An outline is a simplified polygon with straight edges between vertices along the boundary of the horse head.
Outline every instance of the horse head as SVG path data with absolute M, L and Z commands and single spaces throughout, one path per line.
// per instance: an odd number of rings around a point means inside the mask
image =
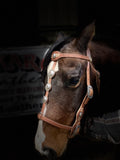
M 38 115 L 39 120 L 38 127 L 35 138 L 35 145 L 36 149 L 40 152 L 40 154 L 49 158 L 50 156 L 55 157 L 60 157 L 66 149 L 68 141 L 70 137 L 74 137 L 79 132 L 80 126 L 80 122 L 82 118 L 84 112 L 84 108 L 90 98 L 92 98 L 93 90 L 92 86 L 96 83 L 96 77 L 97 72 L 94 67 L 91 61 L 90 51 L 88 46 L 94 35 L 95 31 L 95 27 L 93 23 L 92 23 L 83 30 L 79 37 L 74 38 L 67 43 L 62 46 L 57 52 L 53 52 L 51 57 L 51 61 L 47 67 L 47 70 L 45 78 L 46 92 L 41 112 Z

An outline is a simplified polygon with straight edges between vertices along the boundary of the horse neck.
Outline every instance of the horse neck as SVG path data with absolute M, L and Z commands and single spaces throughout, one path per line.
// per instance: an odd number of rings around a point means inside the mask
M 96 42 L 92 42 L 90 43 L 89 44 L 89 48 L 90 48 L 93 61 L 93 63 L 99 70 L 99 67 L 107 65 L 112 65 L 110 64 L 114 65 L 112 64 L 116 65 L 120 65 L 120 51 L 113 49 L 104 44 Z
M 120 52 L 107 46 L 100 43 L 92 42 L 89 45 L 94 66 L 100 73 L 100 89 L 99 100 L 94 102 L 93 109 L 94 113 L 105 113 L 117 110 L 119 107 L 119 95 L 117 91 L 116 93 L 116 88 L 119 92 L 120 88 L 120 78 L 119 74 L 120 68 Z M 92 113 L 92 109 L 90 112 Z

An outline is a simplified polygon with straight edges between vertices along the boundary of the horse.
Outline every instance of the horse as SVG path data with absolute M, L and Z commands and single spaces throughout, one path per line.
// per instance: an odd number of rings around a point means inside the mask
M 116 89 L 120 89 L 118 73 L 120 68 L 120 53 L 117 49 L 112 48 L 105 44 L 94 40 L 95 32 L 95 24 L 91 23 L 83 29 L 83 31 L 78 35 L 74 37 L 69 38 L 53 49 L 49 59 L 44 73 L 45 95 L 43 99 L 43 105 L 40 113 L 38 113 L 38 120 L 39 118 L 38 126 L 35 137 L 35 147 L 38 152 L 44 157 L 54 159 L 62 156 L 66 149 L 68 144 L 69 140 L 79 134 L 80 135 L 84 136 L 85 133 L 84 130 L 86 127 L 87 118 L 100 116 L 106 113 L 115 111 L 115 110 L 119 109 L 118 100 L 119 95 L 116 91 Z M 95 139 L 97 137 L 91 137 Z

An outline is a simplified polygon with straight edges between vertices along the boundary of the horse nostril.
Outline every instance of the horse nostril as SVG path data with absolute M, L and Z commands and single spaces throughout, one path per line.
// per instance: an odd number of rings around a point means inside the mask
M 46 156 L 47 159 L 50 160 L 56 160 L 57 158 L 57 154 L 53 149 L 49 148 L 44 147 L 46 148 L 42 149 L 47 153 Z

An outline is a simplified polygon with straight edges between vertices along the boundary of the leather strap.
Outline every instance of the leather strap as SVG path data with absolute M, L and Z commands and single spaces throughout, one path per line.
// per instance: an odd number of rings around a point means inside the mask
M 62 53 L 58 51 L 54 51 L 52 54 L 51 59 L 52 61 L 56 61 L 62 58 L 75 58 L 85 60 L 92 62 L 92 61 L 91 57 L 86 56 L 81 54 L 78 52 L 66 53 Z
M 38 119 L 40 119 L 46 122 L 47 122 L 47 123 L 59 128 L 67 130 L 70 130 L 74 127 L 66 125 L 62 124 L 59 123 L 48 118 L 42 115 L 44 114 L 41 113 L 39 114 L 38 115 Z

